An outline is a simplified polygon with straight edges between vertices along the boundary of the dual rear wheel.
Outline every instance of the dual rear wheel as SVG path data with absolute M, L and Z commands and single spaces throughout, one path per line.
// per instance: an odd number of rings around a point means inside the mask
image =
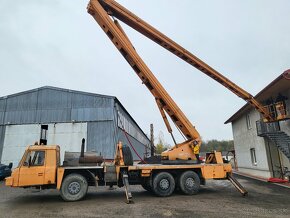
M 198 174 L 193 171 L 184 171 L 176 180 L 178 181 L 175 181 L 174 177 L 170 173 L 166 172 L 161 172 L 159 173 L 154 176 L 152 181 L 148 179 L 142 184 L 143 188 L 148 191 L 151 191 L 158 196 L 162 197 L 166 197 L 171 195 L 177 187 L 178 187 L 183 194 L 189 195 L 193 195 L 197 193 L 199 191 L 200 187 L 200 179 L 198 175 Z
M 178 186 L 183 194 L 189 195 L 193 195 L 197 193 L 199 193 L 198 192 L 200 188 L 200 179 L 198 175 L 198 174 L 193 171 L 187 171 L 183 173 L 182 173 L 179 178 L 178 181 Z

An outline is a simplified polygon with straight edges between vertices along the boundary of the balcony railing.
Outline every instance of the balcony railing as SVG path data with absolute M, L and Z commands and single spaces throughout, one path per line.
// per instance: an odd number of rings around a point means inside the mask
M 258 136 L 263 136 L 267 133 L 270 133 L 280 131 L 280 127 L 279 122 L 266 123 L 261 120 L 257 120 L 259 121 L 256 121 L 257 133 Z

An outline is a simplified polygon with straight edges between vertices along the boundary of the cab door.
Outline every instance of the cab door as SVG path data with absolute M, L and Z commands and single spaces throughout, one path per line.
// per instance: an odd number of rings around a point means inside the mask
M 32 150 L 28 152 L 28 153 L 25 160 L 20 168 L 19 173 L 19 186 L 26 186 L 43 185 L 44 180 L 45 166 L 45 159 L 46 153 L 47 152 L 38 150 L 37 151 Z

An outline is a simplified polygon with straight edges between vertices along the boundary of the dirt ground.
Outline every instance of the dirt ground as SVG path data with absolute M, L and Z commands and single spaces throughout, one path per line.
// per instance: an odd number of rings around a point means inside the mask
M 176 193 L 172 196 L 167 198 L 156 197 L 146 191 L 140 186 L 131 186 L 134 202 L 134 204 L 125 204 L 125 195 L 122 188 L 118 188 L 109 191 L 107 187 L 99 187 L 97 192 L 96 188 L 90 188 L 88 195 L 83 201 L 69 203 L 63 201 L 56 190 L 45 190 L 40 192 L 33 189 L 21 189 L 5 187 L 4 182 L 0 182 L 0 217 L 27 217 L 31 218 L 44 217 L 147 217 L 290 217 L 290 189 L 254 180 L 239 176 L 236 176 L 249 192 L 248 197 L 242 197 L 228 181 L 209 181 L 206 186 L 203 186 L 199 194 L 192 196 L 186 196 Z

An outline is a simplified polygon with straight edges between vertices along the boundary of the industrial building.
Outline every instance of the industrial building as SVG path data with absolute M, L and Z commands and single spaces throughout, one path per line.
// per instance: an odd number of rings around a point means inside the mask
M 268 123 L 261 122 L 261 114 L 248 104 L 246 104 L 224 123 L 232 123 L 232 128 L 238 167 L 239 171 L 245 173 L 266 178 L 273 177 L 279 178 L 281 175 L 281 169 L 286 166 L 290 169 L 290 165 L 289 161 L 290 157 L 290 120 L 286 120 L 278 122 Z M 264 105 L 273 105 L 271 113 L 276 113 L 277 117 L 281 113 L 290 113 L 290 82 L 289 73 L 282 74 L 255 96 L 258 101 L 264 103 Z M 282 99 L 286 107 L 286 111 L 281 111 L 278 109 L 274 108 L 274 104 L 281 100 Z
M 45 86 L 43 87 L 11 95 L 0 98 L 0 159 L 1 163 L 7 163 L 12 162 L 16 167 L 27 145 L 34 144 L 36 141 L 41 144 L 50 144 L 59 145 L 61 149 L 61 160 L 63 161 L 64 151 L 79 152 L 82 138 L 86 138 L 86 151 L 94 151 L 101 154 L 107 160 L 113 160 L 117 142 L 121 141 L 129 146 L 128 138 L 135 149 L 131 149 L 134 159 L 139 160 L 134 150 L 143 158 L 145 155 L 150 154 L 150 142 L 146 135 L 122 105 L 116 97 L 89 93 L 58 88 Z

